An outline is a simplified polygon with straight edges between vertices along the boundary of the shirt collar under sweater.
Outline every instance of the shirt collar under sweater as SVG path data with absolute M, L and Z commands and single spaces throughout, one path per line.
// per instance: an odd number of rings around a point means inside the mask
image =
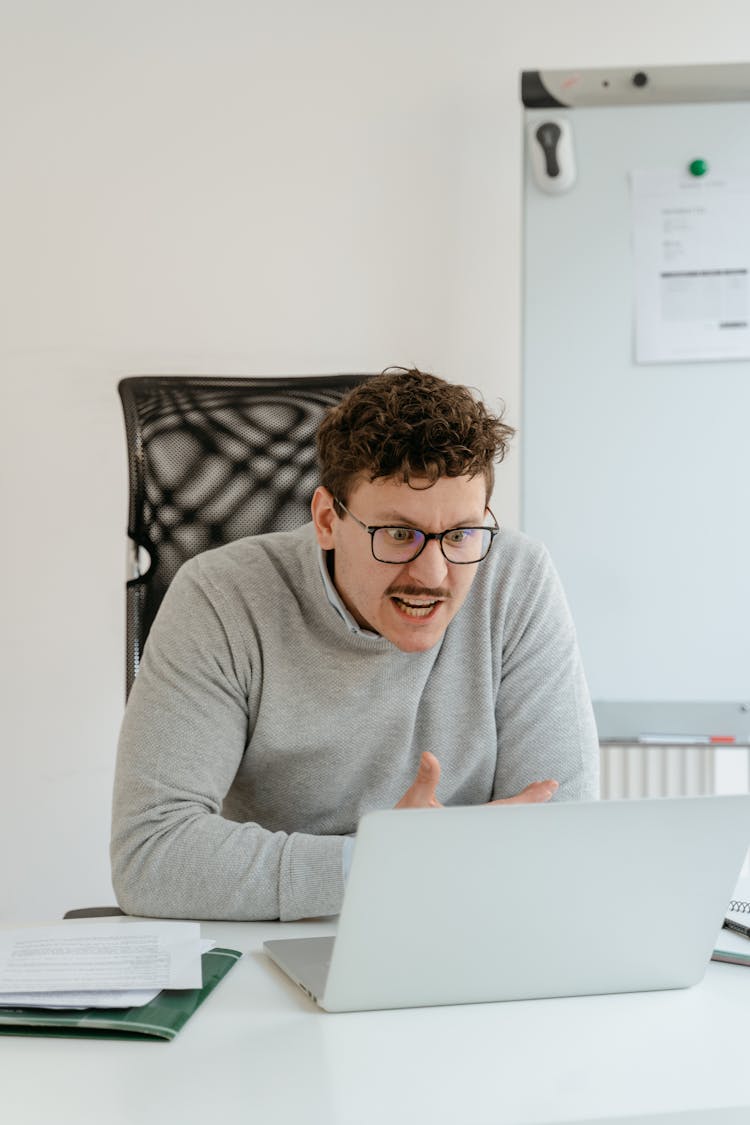
M 329 602 L 343 620 L 352 634 L 375 638 L 381 636 L 372 630 L 362 629 L 355 620 L 344 604 L 332 581 L 328 567 L 327 557 L 329 553 L 325 551 L 318 545 L 317 549 L 319 566 L 327 598 Z

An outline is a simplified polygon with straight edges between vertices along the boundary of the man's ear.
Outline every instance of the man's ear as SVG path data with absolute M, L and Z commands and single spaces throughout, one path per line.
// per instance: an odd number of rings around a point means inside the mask
M 319 545 L 324 550 L 334 549 L 334 526 L 338 518 L 334 508 L 334 499 L 331 493 L 323 486 L 319 486 L 313 495 L 311 506 L 312 517 Z

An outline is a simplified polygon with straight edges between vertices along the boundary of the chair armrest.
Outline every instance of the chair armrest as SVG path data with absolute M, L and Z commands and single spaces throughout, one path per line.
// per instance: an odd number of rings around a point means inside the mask
M 66 911 L 63 916 L 64 919 L 102 917 L 124 915 L 125 912 L 115 906 L 105 906 L 103 907 L 82 908 Z

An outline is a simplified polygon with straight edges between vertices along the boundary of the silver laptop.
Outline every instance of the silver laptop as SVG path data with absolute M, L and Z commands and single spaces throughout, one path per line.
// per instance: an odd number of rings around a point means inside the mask
M 336 936 L 265 941 L 264 950 L 308 995 L 327 1011 L 351 1011 L 680 988 L 702 979 L 750 842 L 750 795 L 374 812 L 362 818 Z

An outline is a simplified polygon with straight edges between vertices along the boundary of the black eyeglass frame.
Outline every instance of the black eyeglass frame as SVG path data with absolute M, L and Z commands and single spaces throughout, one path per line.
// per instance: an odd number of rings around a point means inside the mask
M 495 538 L 500 530 L 500 526 L 491 509 L 487 505 L 486 509 L 494 521 L 494 527 L 487 527 L 486 525 L 453 527 L 438 533 L 428 533 L 419 528 L 403 525 L 367 525 L 352 513 L 341 501 L 334 497 L 334 502 L 364 530 L 370 535 L 372 557 L 377 561 L 385 565 L 405 565 L 412 562 L 421 555 L 430 540 L 437 540 L 444 558 L 452 565 L 476 565 L 482 561 L 488 556 Z M 379 558 L 375 553 L 374 546 L 374 536 L 377 531 L 386 529 L 417 532 L 424 537 L 424 541 L 415 554 L 408 559 L 398 560 L 387 560 Z M 451 558 L 446 554 L 443 543 L 444 536 L 458 530 L 463 531 L 481 531 L 490 533 L 490 540 L 486 552 L 478 559 L 459 561 Z

